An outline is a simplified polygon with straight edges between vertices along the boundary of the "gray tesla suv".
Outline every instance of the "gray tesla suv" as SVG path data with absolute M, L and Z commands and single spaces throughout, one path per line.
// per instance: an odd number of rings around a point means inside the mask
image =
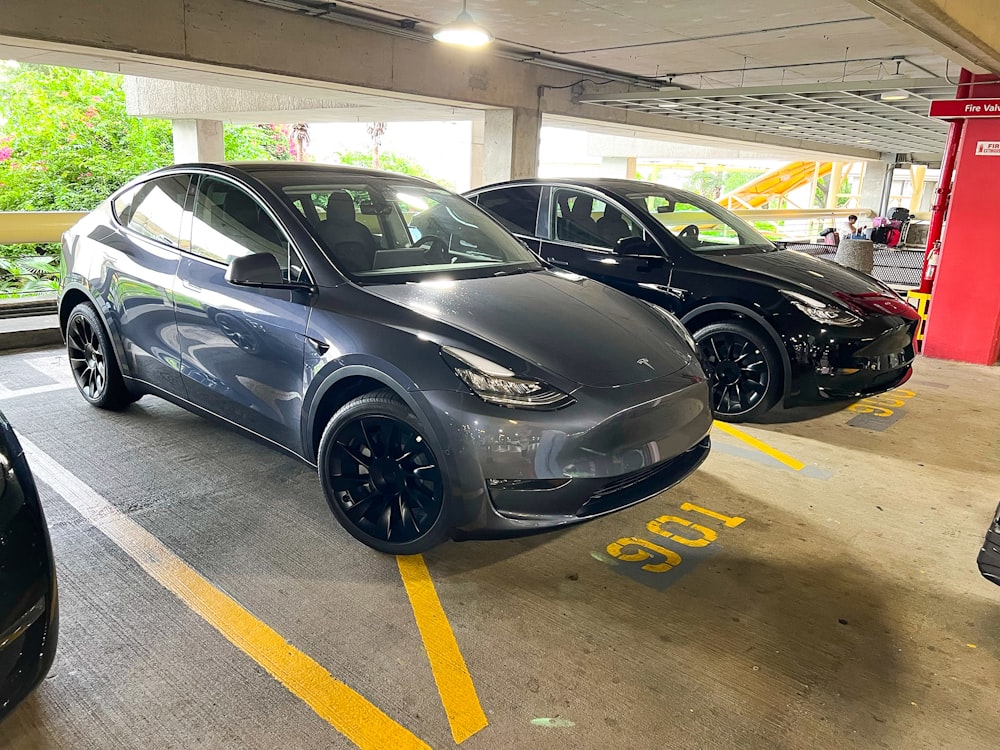
M 71 367 L 82 396 L 94 406 L 119 410 L 149 393 L 224 422 L 316 467 L 328 505 L 349 533 L 366 544 L 391 554 L 420 553 L 445 539 L 519 535 L 584 521 L 645 500 L 680 481 L 706 458 L 711 420 L 706 380 L 689 335 L 670 313 L 589 279 L 545 266 L 500 225 L 463 198 L 420 179 L 360 169 L 276 162 L 233 165 L 185 164 L 144 175 L 120 190 L 64 235 L 59 311 Z M 421 235 L 419 217 L 432 212 L 449 216 L 451 231 Z

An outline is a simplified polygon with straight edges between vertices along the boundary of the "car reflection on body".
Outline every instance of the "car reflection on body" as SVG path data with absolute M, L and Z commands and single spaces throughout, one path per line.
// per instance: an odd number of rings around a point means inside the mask
M 617 179 L 591 180 L 520 180 L 483 187 L 466 194 L 481 208 L 489 212 L 547 262 L 590 277 L 671 310 L 684 322 L 698 343 L 712 387 L 713 408 L 720 419 L 734 421 L 758 419 L 775 405 L 796 406 L 874 395 L 899 386 L 911 376 L 914 353 L 913 340 L 920 317 L 895 292 L 869 276 L 805 254 L 775 246 L 750 225 L 716 203 L 692 193 L 652 183 Z M 423 220 L 431 232 L 436 225 L 459 228 L 451 217 L 440 211 Z
M 647 499 L 679 481 L 697 467 L 709 451 L 708 387 L 690 337 L 672 314 L 584 277 L 547 268 L 496 222 L 467 201 L 424 180 L 366 170 L 278 162 L 240 165 L 181 165 L 145 175 L 119 191 L 64 235 L 59 310 L 72 370 L 83 397 L 95 406 L 120 410 L 144 394 L 156 394 L 203 415 L 219 419 L 315 466 L 329 507 L 351 535 L 378 550 L 400 554 L 420 552 L 447 538 L 496 537 L 528 533 L 584 521 Z M 422 219 L 445 211 L 462 231 L 422 223 Z
M 9 422 L 0 412 L 0 721 L 24 699 L 48 673 L 56 651 L 58 624 L 58 610 L 56 576 L 47 527 L 35 484 L 20 445 Z

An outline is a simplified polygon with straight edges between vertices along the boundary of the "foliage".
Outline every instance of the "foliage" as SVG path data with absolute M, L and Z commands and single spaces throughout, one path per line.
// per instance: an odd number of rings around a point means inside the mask
M 436 181 L 440 184 L 447 184 L 442 181 L 434 180 L 422 165 L 406 156 L 390 152 L 383 152 L 379 154 L 380 169 L 391 172 L 405 174 Z M 373 154 L 361 151 L 347 151 L 337 153 L 340 163 L 347 165 L 367 167 L 371 168 L 373 163 Z
M 259 125 L 235 125 L 229 124 L 224 127 L 225 159 L 233 161 L 256 160 L 292 160 L 297 158 L 298 148 L 290 126 L 265 124 Z
M 761 169 L 733 170 L 722 169 L 695 172 L 689 176 L 683 188 L 714 200 L 746 184 L 765 171 Z
M 131 117 L 127 114 L 122 76 L 108 73 L 28 64 L 0 66 L 0 211 L 90 210 L 132 177 L 173 162 L 172 125 L 166 120 Z M 0 245 L 0 294 L 9 295 L 12 289 L 37 290 L 42 285 L 51 288 L 56 281 L 51 265 L 41 253 L 53 253 L 51 245 Z M 291 139 L 288 126 L 238 125 L 224 128 L 227 159 L 293 159 L 296 145 Z
M 825 175 L 817 180 L 816 191 L 814 196 L 815 206 L 826 207 L 831 179 L 831 175 Z M 852 186 L 850 181 L 846 176 L 842 180 L 837 201 L 837 207 L 844 207 L 849 203 Z

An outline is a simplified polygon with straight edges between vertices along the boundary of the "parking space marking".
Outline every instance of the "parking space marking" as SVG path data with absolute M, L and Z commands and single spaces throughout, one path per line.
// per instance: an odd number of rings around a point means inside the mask
M 0 400 L 6 400 L 43 393 L 62 390 L 66 390 L 75 388 L 75 384 L 56 383 L 19 389 L 9 389 L 0 384 Z
M 20 437 L 35 476 L 49 486 L 95 527 L 133 559 L 153 578 L 171 592 L 235 646 L 251 657 L 312 710 L 360 748 L 375 750 L 386 748 L 430 748 L 427 744 L 361 695 L 335 678 L 317 662 L 291 645 L 280 635 L 226 594 L 216 588 L 157 539 L 27 439 Z
M 415 620 L 426 650 L 432 671 L 456 744 L 460 744 L 487 726 L 488 721 L 482 708 L 471 677 L 422 556 L 397 556 L 397 564 L 414 613 Z
M 680 511 L 695 517 L 695 520 L 677 515 L 662 515 L 647 522 L 646 530 L 657 538 L 656 542 L 637 536 L 623 537 L 607 545 L 605 552 L 591 552 L 593 559 L 615 566 L 615 570 L 639 583 L 662 591 L 674 584 L 682 576 L 719 551 L 717 531 L 697 521 L 704 521 L 700 516 L 722 523 L 723 527 L 733 529 L 743 524 L 747 519 L 740 516 L 731 516 L 684 501 L 679 507 Z
M 713 422 L 714 427 L 742 441 L 795 471 L 801 471 L 806 468 L 806 464 L 770 446 L 745 432 L 734 427 L 730 424 L 717 420 Z

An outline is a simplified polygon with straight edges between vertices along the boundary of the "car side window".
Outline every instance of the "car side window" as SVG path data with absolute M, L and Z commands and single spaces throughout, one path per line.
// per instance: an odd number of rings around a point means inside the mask
M 138 234 L 176 247 L 180 245 L 180 237 L 181 225 L 190 179 L 188 175 L 174 175 L 149 181 L 138 186 L 132 192 L 120 197 L 115 202 L 114 206 L 119 222 Z
M 554 193 L 555 219 L 555 239 L 598 247 L 610 250 L 614 248 L 618 240 L 630 236 L 643 237 L 643 228 L 636 223 L 632 217 L 593 195 L 579 191 L 568 189 L 557 189 Z
M 289 268 L 296 264 L 290 261 L 290 245 L 283 233 L 258 200 L 234 184 L 210 177 L 203 177 L 199 183 L 194 200 L 190 252 L 201 257 L 228 265 L 235 258 L 257 253 L 270 253 L 276 258 L 285 277 L 289 278 Z
M 513 233 L 534 236 L 536 232 L 536 226 L 541 190 L 540 185 L 522 185 L 488 191 L 477 196 L 477 205 L 496 219 L 506 228 Z

